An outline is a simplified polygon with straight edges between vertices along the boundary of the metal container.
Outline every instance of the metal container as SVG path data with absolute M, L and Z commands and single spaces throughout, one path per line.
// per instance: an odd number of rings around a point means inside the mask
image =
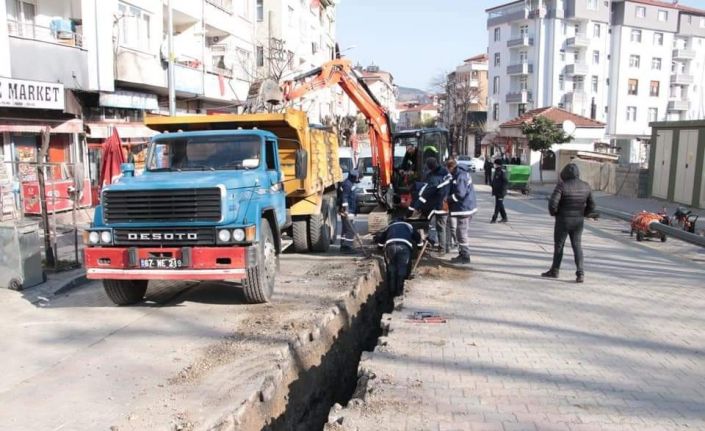
M 39 234 L 39 223 L 31 221 L 22 221 L 20 222 L 4 223 L 0 224 L 0 288 L 4 287 L 19 290 L 37 285 L 44 281 Z

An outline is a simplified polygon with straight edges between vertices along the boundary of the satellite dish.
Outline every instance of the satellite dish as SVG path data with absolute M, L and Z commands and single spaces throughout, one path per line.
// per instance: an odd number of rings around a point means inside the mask
M 569 120 L 565 120 L 562 124 L 562 128 L 565 133 L 569 135 L 571 135 L 575 132 L 576 128 L 576 124 L 573 121 Z

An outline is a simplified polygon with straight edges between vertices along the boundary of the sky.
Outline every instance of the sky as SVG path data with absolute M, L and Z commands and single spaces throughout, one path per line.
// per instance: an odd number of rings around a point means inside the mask
M 486 14 L 485 9 L 506 3 L 509 0 L 340 0 L 337 10 L 337 38 L 343 54 L 354 62 L 367 66 L 373 63 L 392 73 L 397 85 L 430 90 L 433 78 L 452 70 L 466 58 L 486 52 L 487 46 Z M 680 4 L 705 8 L 705 0 L 680 0 Z

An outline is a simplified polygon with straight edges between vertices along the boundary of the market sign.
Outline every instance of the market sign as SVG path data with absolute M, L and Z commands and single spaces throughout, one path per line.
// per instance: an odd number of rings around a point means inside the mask
M 22 80 L 0 77 L 0 107 L 64 110 L 65 106 L 64 97 L 64 86 L 60 83 L 53 83 L 34 81 Z

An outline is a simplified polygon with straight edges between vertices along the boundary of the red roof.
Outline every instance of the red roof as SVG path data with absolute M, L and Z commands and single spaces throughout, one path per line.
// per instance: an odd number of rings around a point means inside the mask
M 558 124 L 562 124 L 564 121 L 569 120 L 573 122 L 578 128 L 604 128 L 605 124 L 601 122 L 582 116 L 573 113 L 557 107 L 545 107 L 528 111 L 524 114 L 500 125 L 499 128 L 505 128 L 520 127 L 523 123 L 532 121 L 534 117 L 541 116 L 549 119 Z
M 464 62 L 487 62 L 488 60 L 488 55 L 483 53 L 464 60 Z
M 405 109 L 403 109 L 403 112 L 411 112 L 432 111 L 437 111 L 438 109 L 439 108 L 435 105 L 431 104 L 423 104 L 425 105 L 420 105 L 412 107 Z

